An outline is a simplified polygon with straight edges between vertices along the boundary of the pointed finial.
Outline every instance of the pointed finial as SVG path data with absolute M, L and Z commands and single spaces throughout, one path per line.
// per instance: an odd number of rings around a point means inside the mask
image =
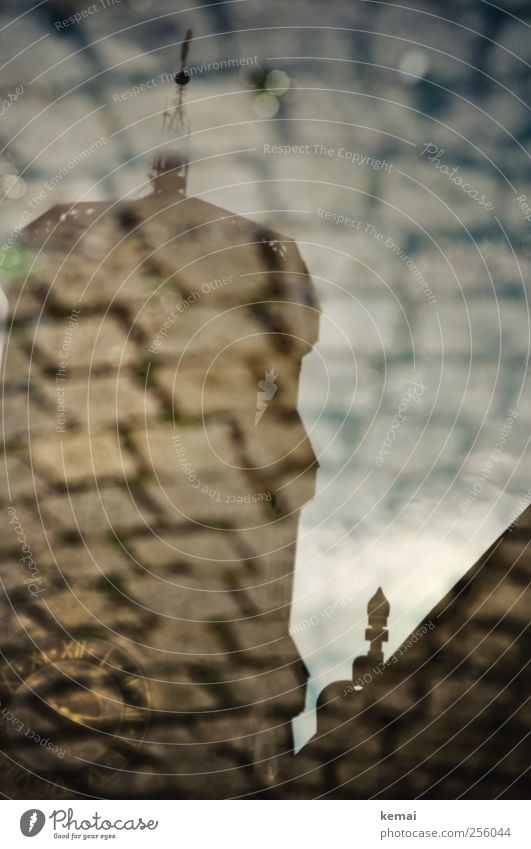
M 381 587 L 378 587 L 376 592 L 369 601 L 367 607 L 367 612 L 370 620 L 372 616 L 380 616 L 386 619 L 388 618 L 390 611 L 390 605 Z
M 376 592 L 370 599 L 367 606 L 368 620 L 368 627 L 365 632 L 365 637 L 370 643 L 367 654 L 355 658 L 353 665 L 353 680 L 356 684 L 355 689 L 362 689 L 365 684 L 373 680 L 376 670 L 381 671 L 384 658 L 382 644 L 388 640 L 387 620 L 390 612 L 390 605 L 381 587 L 379 587 Z
M 388 641 L 388 631 L 386 626 L 390 611 L 390 605 L 381 587 L 379 587 L 373 597 L 369 600 L 367 608 L 369 626 L 366 630 L 365 637 L 370 643 L 368 656 L 372 661 L 381 662 L 383 661 L 382 643 Z

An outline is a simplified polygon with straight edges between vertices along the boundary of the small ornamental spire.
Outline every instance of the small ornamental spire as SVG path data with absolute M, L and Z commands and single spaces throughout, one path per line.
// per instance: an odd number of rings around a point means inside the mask
M 383 656 L 382 643 L 388 641 L 388 631 L 386 627 L 390 611 L 390 606 L 380 586 L 374 596 L 369 600 L 367 608 L 369 626 L 366 630 L 365 637 L 370 643 L 370 648 L 367 656 L 373 661 L 378 662 L 383 662 Z
M 367 654 L 355 658 L 353 665 L 353 680 L 356 684 L 355 689 L 361 689 L 366 684 L 373 680 L 376 670 L 381 669 L 380 664 L 383 664 L 384 658 L 382 644 L 388 641 L 388 631 L 386 626 L 390 611 L 390 605 L 380 586 L 368 603 L 367 607 L 368 619 L 368 627 L 365 632 L 365 637 L 370 644 Z
M 184 104 L 184 88 L 190 82 L 190 77 L 186 70 L 186 60 L 188 55 L 190 42 L 193 36 L 192 30 L 188 29 L 181 47 L 181 69 L 173 75 L 177 87 L 171 102 L 167 104 L 163 114 L 163 129 L 165 136 L 165 147 L 153 157 L 152 178 L 155 183 L 155 191 L 162 191 L 162 182 L 159 178 L 172 172 L 172 180 L 165 176 L 164 183 L 165 187 L 174 189 L 174 184 L 179 184 L 178 192 L 185 195 L 188 167 L 187 156 L 182 150 L 188 140 L 190 133 L 190 127 Z M 179 153 L 172 149 L 175 134 L 179 134 L 181 139 L 181 150 Z

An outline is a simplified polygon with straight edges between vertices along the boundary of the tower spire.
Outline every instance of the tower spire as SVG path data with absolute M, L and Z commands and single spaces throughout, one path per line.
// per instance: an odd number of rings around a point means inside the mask
M 353 664 L 353 679 L 358 685 L 357 689 L 361 689 L 364 683 L 369 683 L 378 665 L 383 663 L 384 658 L 383 651 L 383 643 L 388 641 L 388 630 L 386 626 L 390 611 L 390 605 L 380 586 L 370 599 L 367 606 L 368 622 L 368 627 L 365 632 L 365 637 L 369 644 L 368 654 L 355 657 Z
M 388 641 L 388 631 L 386 626 L 390 611 L 390 605 L 380 586 L 373 597 L 369 600 L 367 608 L 369 626 L 366 630 L 365 637 L 370 643 L 370 647 L 368 653 L 368 657 L 374 662 L 383 662 L 384 655 L 383 654 L 382 644 Z

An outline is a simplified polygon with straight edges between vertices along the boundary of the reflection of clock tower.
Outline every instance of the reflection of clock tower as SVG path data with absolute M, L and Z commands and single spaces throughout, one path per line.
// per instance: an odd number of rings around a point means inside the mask
M 26 433 L 18 433 L 8 454 L 7 471 L 22 492 L 15 505 L 27 529 L 46 592 L 31 599 L 14 579 L 17 609 L 34 609 L 71 635 L 89 627 L 112 646 L 115 636 L 131 644 L 142 665 L 152 699 L 149 739 L 135 755 L 138 766 L 151 772 L 149 793 L 217 797 L 240 795 L 274 782 L 280 756 L 292 752 L 291 719 L 303 709 L 306 671 L 288 631 L 299 510 L 314 492 L 315 457 L 296 409 L 301 361 L 316 341 L 319 316 L 312 283 L 294 242 L 254 222 L 194 198 L 187 198 L 178 172 L 157 175 L 152 193 L 133 202 L 57 205 L 25 230 L 24 259 L 32 266 L 10 295 L 18 334 L 8 342 L 6 368 L 10 387 L 4 403 L 25 407 Z M 51 669 L 32 671 L 21 692 L 12 693 L 24 723 L 37 708 L 25 691 L 31 688 L 48 703 L 52 719 L 42 719 L 44 733 L 50 737 L 56 719 L 76 727 L 123 727 L 117 704 L 127 696 L 105 669 L 79 662 L 74 671 L 66 657 Z M 75 742 L 72 734 L 69 756 L 98 764 L 105 755 L 101 737 Z M 107 784 L 109 794 L 147 793 L 143 780 L 114 775 Z M 33 764 L 43 754 L 28 746 Z

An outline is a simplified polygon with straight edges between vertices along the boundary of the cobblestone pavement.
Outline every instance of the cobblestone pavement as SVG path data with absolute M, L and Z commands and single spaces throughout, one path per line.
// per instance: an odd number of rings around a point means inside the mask
M 389 652 L 393 651 L 531 500 L 526 463 L 530 415 L 528 390 L 530 227 L 528 63 L 530 11 L 526 2 L 505 3 L 503 9 L 482 0 L 426 3 L 343 2 L 315 3 L 219 3 L 183 12 L 168 0 L 122 0 L 70 22 L 68 16 L 90 5 L 49 0 L 13 23 L 11 3 L 0 4 L 4 91 L 13 95 L 2 115 L 0 165 L 4 248 L 12 233 L 58 203 L 116 201 L 145 194 L 152 154 L 162 142 L 161 118 L 186 27 L 195 31 L 188 62 L 191 80 L 186 92 L 191 138 L 175 143 L 189 155 L 188 194 L 294 238 L 315 286 L 322 311 L 318 344 L 304 357 L 298 407 L 320 466 L 315 499 L 301 511 L 290 633 L 309 671 L 308 710 L 295 726 L 299 745 L 316 729 L 312 707 L 323 686 L 349 675 L 352 658 L 363 650 L 366 601 L 380 584 L 391 602 Z M 57 418 L 56 370 L 50 359 L 75 323 L 81 277 L 75 272 L 56 289 L 51 328 L 41 321 L 33 348 L 31 422 L 33 445 L 31 475 L 22 458 L 10 452 L 10 493 L 24 527 L 24 510 L 42 481 L 58 487 L 64 462 L 73 486 L 67 511 L 63 496 L 45 498 L 45 526 L 61 536 L 61 571 L 87 586 L 89 609 L 118 634 L 143 634 L 167 615 L 182 615 L 175 597 L 146 589 L 143 614 L 127 612 L 114 594 L 92 586 L 88 574 L 103 569 L 120 593 L 128 590 L 131 564 L 120 545 L 108 546 L 105 509 L 120 517 L 119 538 L 137 538 L 132 556 L 172 569 L 162 542 L 142 542 L 142 532 L 168 511 L 159 483 L 136 477 L 140 500 L 124 499 L 118 481 L 138 475 L 137 458 L 152 459 L 163 486 L 175 480 L 154 426 L 148 446 L 143 437 L 145 422 L 159 422 L 174 391 L 174 360 L 202 323 L 211 302 L 185 310 L 161 344 L 152 391 L 144 392 L 148 375 L 138 368 L 136 345 L 161 333 L 162 302 L 140 318 L 144 327 L 124 340 L 124 326 L 145 298 L 146 267 L 117 292 L 113 284 L 119 265 L 87 290 L 95 316 L 117 297 L 101 328 L 85 313 L 68 368 L 94 369 L 90 395 L 69 376 L 65 391 L 68 425 L 85 434 L 80 442 L 68 438 L 59 457 L 46 433 L 51 409 Z M 17 238 L 4 274 L 16 320 L 9 342 L 4 427 L 8 446 L 27 428 L 28 341 L 19 329 L 32 325 L 42 308 L 42 295 L 27 287 L 17 306 L 14 286 L 28 260 Z M 229 403 L 236 416 L 242 400 L 240 364 L 231 363 L 229 380 L 208 397 L 215 415 Z M 198 407 L 197 380 L 178 398 L 185 423 Z M 214 437 L 223 452 L 240 451 L 238 441 L 221 423 Z M 92 540 L 82 560 L 73 542 L 80 517 Z M 117 403 L 127 436 L 119 454 L 113 429 Z M 82 490 L 87 475 L 104 482 L 100 502 Z M 210 498 L 207 522 L 225 521 L 214 498 Z M 258 507 L 238 504 L 240 525 Z M 205 358 L 216 353 L 203 338 Z M 160 246 L 160 232 L 147 236 Z

